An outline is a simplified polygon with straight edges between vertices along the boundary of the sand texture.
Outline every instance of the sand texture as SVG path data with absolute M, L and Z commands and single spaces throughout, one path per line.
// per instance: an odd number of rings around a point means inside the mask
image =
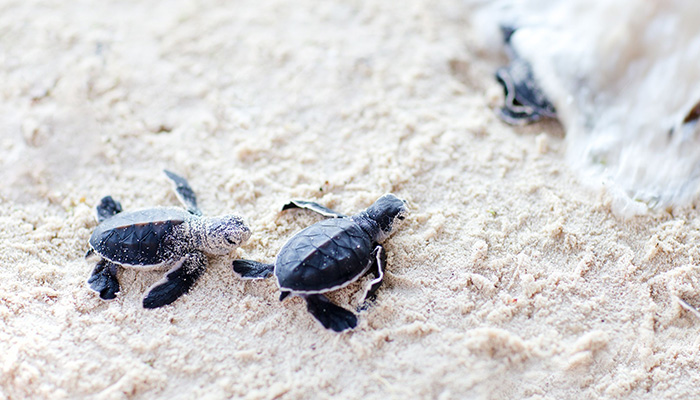
M 510 38 L 512 52 L 529 64 L 536 81 L 556 109 L 558 118 L 565 127 L 569 161 L 587 184 L 597 185 L 602 181 L 614 199 L 612 211 L 623 218 L 646 213 L 650 207 L 657 210 L 680 204 L 687 205 L 700 195 L 700 69 L 696 65 L 700 55 L 700 2 L 673 0 L 658 2 L 643 0 L 495 0 L 471 15 L 485 42 L 493 42 L 488 48 L 501 49 L 499 26 L 517 28 Z
M 493 111 L 503 97 L 492 73 L 505 59 L 484 57 L 469 23 L 470 8 L 462 1 L 214 1 L 52 2 L 7 0 L 0 2 L 0 292 L 0 399 L 149 399 L 153 398 L 340 399 L 440 399 L 691 398 L 700 388 L 700 321 L 692 307 L 700 307 L 698 211 L 692 206 L 620 220 L 613 215 L 608 194 L 587 189 L 566 162 L 564 131 L 553 121 L 515 129 L 500 122 Z M 231 263 L 237 256 L 272 262 L 278 249 L 295 232 L 322 218 L 306 211 L 278 211 L 289 198 L 311 199 L 348 214 L 362 210 L 387 191 L 408 200 L 412 213 L 386 244 L 389 267 L 375 306 L 360 313 L 358 329 L 341 335 L 324 330 L 307 312 L 300 297 L 279 302 L 275 281 L 244 281 L 232 274 Z M 207 272 L 190 293 L 161 310 L 143 310 L 140 298 L 163 272 L 121 272 L 121 295 L 112 302 L 101 301 L 84 283 L 92 267 L 83 259 L 95 223 L 94 206 L 109 193 L 127 209 L 178 205 L 162 168 L 175 170 L 189 179 L 206 214 L 240 213 L 255 232 L 247 243 L 231 256 L 213 257 Z M 355 308 L 365 279 L 331 296 L 339 305 Z

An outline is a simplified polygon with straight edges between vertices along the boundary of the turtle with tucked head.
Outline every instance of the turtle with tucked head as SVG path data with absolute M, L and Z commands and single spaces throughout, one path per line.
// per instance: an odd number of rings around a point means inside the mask
M 110 196 L 104 197 L 96 208 L 98 224 L 89 241 L 91 248 L 86 256 L 90 260 L 96 258 L 97 262 L 87 282 L 91 289 L 99 293 L 100 299 L 113 300 L 121 289 L 116 275 L 119 267 L 132 268 L 137 270 L 168 269 L 163 279 L 153 285 L 143 299 L 143 308 L 157 308 L 171 303 L 190 290 L 205 270 L 208 263 L 207 255 L 227 255 L 247 240 L 251 233 L 241 217 L 234 215 L 226 215 L 215 217 L 204 217 L 197 205 L 196 196 L 187 181 L 175 173 L 165 170 L 165 174 L 174 183 L 177 196 L 186 208 L 164 207 L 152 208 L 123 213 L 121 204 Z
M 386 253 L 381 243 L 390 236 L 396 227 L 396 221 L 404 219 L 408 211 L 406 202 L 391 194 L 385 194 L 365 210 L 353 216 L 346 216 L 313 202 L 296 200 L 285 205 L 282 209 L 302 208 L 311 210 L 331 218 L 312 225 L 298 232 L 283 245 L 272 265 L 249 260 L 237 260 L 233 262 L 233 270 L 244 278 L 253 279 L 263 279 L 274 275 L 281 291 L 280 301 L 292 294 L 306 299 L 308 311 L 326 328 L 338 332 L 357 327 L 357 318 L 354 313 L 332 303 L 324 293 L 345 287 L 368 273 L 372 272 L 375 276 L 365 294 L 365 300 L 372 299 L 382 282 L 386 261 Z

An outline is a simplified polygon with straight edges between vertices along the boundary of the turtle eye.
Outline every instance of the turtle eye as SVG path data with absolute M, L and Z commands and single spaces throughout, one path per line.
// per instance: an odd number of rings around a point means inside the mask
M 400 220 L 404 220 L 406 218 L 404 216 L 400 215 L 396 217 Z
M 225 239 L 229 244 L 233 245 L 237 245 L 236 241 L 229 239 L 231 238 L 226 237 Z

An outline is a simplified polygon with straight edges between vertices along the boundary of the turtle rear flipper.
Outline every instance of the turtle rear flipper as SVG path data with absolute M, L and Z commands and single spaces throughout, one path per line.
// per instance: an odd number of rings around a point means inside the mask
M 101 200 L 100 204 L 96 208 L 96 216 L 98 223 L 100 223 L 105 220 L 123 211 L 121 204 L 110 196 L 104 196 Z
M 143 300 L 143 307 L 151 309 L 160 307 L 170 304 L 189 291 L 194 285 L 198 278 L 202 275 L 206 268 L 206 256 L 202 253 L 194 253 L 187 255 L 171 269 L 170 269 L 162 280 L 153 285 Z
M 327 217 L 334 218 L 342 218 L 347 216 L 337 212 L 314 202 L 299 200 L 293 200 L 286 204 L 282 207 L 282 211 L 289 209 L 299 208 L 306 209 L 313 211 Z
M 117 270 L 117 265 L 102 258 L 96 265 L 87 281 L 91 289 L 99 293 L 100 298 L 104 300 L 111 300 L 116 298 L 116 294 L 120 291 L 120 286 L 116 276 Z
M 307 309 L 326 329 L 330 329 L 336 332 L 341 332 L 346 330 L 355 328 L 357 325 L 357 318 L 354 313 L 332 303 L 328 298 L 321 294 L 303 295 L 307 302 Z
M 201 216 L 202 212 L 197 205 L 196 195 L 186 179 L 168 170 L 163 170 L 166 175 L 175 185 L 174 189 L 178 198 L 191 214 Z
M 243 278 L 246 279 L 265 279 L 271 277 L 274 271 L 274 265 L 270 264 L 266 264 L 250 260 L 244 260 L 240 259 L 233 262 L 233 270 Z

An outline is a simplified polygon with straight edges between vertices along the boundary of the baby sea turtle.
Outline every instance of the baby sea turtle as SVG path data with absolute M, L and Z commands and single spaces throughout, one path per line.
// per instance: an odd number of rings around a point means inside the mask
M 96 208 L 98 224 L 89 241 L 91 247 L 86 257 L 99 259 L 87 282 L 92 290 L 97 291 L 103 300 L 114 299 L 120 289 L 116 274 L 118 266 L 143 270 L 159 268 L 170 268 L 163 279 L 152 286 L 143 300 L 143 308 L 155 308 L 170 304 L 190 289 L 205 270 L 208 262 L 206 255 L 227 255 L 250 237 L 250 231 L 240 216 L 228 215 L 216 217 L 203 217 L 197 205 L 195 194 L 185 179 L 165 169 L 165 173 L 174 183 L 177 196 L 187 209 L 158 207 L 130 212 L 122 212 L 121 204 L 109 196 L 104 197 Z
M 354 313 L 332 303 L 323 293 L 342 288 L 357 280 L 368 272 L 372 272 L 375 276 L 366 292 L 363 302 L 373 298 L 382 281 L 387 256 L 381 244 L 393 232 L 396 219 L 403 220 L 408 210 L 406 202 L 391 194 L 386 194 L 364 211 L 352 216 L 343 215 L 313 202 L 295 200 L 285 205 L 282 209 L 302 208 L 311 210 L 332 219 L 324 220 L 303 229 L 286 242 L 277 256 L 274 264 L 266 264 L 249 260 L 237 260 L 233 262 L 233 270 L 244 278 L 253 279 L 268 278 L 274 274 L 281 292 L 280 302 L 290 294 L 302 297 L 306 300 L 308 311 L 326 328 L 339 332 L 356 327 L 357 319 Z
M 511 27 L 501 27 L 507 52 L 511 61 L 509 65 L 499 68 L 496 73 L 496 79 L 503 86 L 505 98 L 504 105 L 499 111 L 499 118 L 512 125 L 522 125 L 537 121 L 543 118 L 556 118 L 556 110 L 538 84 L 533 73 L 532 66 L 526 60 L 519 56 L 513 47 L 511 41 L 512 35 L 518 30 Z

